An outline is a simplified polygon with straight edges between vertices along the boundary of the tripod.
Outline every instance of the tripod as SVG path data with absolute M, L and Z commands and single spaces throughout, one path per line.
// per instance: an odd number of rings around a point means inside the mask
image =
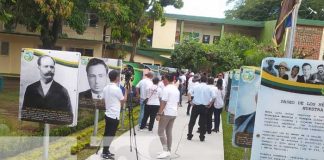
M 129 121 L 129 125 L 130 141 L 130 151 L 131 153 L 133 149 L 132 148 L 132 144 L 133 140 L 134 140 L 136 156 L 136 159 L 138 160 L 138 153 L 137 146 L 136 135 L 136 131 L 134 123 L 133 110 L 133 92 L 131 84 L 130 86 L 130 81 L 126 81 L 125 85 L 126 89 L 130 90 L 129 91 L 129 98 L 127 100 L 128 113 Z M 132 132 L 133 134 L 134 137 L 132 137 Z

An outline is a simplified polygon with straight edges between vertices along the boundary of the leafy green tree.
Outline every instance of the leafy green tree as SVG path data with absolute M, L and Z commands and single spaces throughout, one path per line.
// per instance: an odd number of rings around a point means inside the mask
M 43 46 L 41 47 L 48 49 L 53 49 L 59 37 L 62 33 L 63 23 L 65 22 L 73 29 L 80 34 L 84 32 L 87 21 L 85 10 L 87 12 L 88 4 L 87 0 L 80 1 L 82 0 L 0 0 L 0 6 L 5 7 L 2 11 L 6 13 L 9 17 L 7 20 L 7 26 L 15 26 L 16 24 L 20 24 L 26 26 L 27 30 L 34 32 L 40 32 L 40 38 L 42 42 Z
M 260 21 L 269 20 L 273 20 L 277 19 L 278 16 L 280 11 L 281 1 L 283 0 L 228 0 L 227 3 L 233 3 L 235 4 L 233 9 L 226 10 L 225 13 L 226 18 L 231 18 L 231 19 L 235 18 L 239 19 L 252 20 Z M 324 20 L 324 5 L 323 0 L 303 0 L 299 11 L 299 18 L 319 20 Z
M 192 70 L 196 72 L 199 71 L 211 72 L 215 73 L 226 71 L 233 69 L 238 68 L 243 65 L 247 65 L 260 66 L 262 59 L 266 57 L 272 56 L 276 56 L 276 52 L 272 46 L 267 45 L 257 42 L 254 38 L 240 35 L 238 34 L 225 34 L 219 42 L 215 44 L 203 44 L 195 41 L 191 41 L 182 43 L 176 47 L 172 56 L 171 57 L 171 62 L 173 67 L 183 68 L 187 68 Z
M 120 24 L 127 23 L 127 20 L 129 20 L 128 14 L 130 11 L 129 6 L 127 6 L 119 0 L 111 0 L 107 1 L 99 0 L 90 0 L 90 6 L 98 15 L 100 19 L 104 24 L 103 25 L 103 37 L 102 42 L 103 40 L 102 52 L 103 50 L 102 56 L 105 57 L 106 43 L 107 28 L 111 28 L 113 31 L 116 25 L 117 26 Z M 123 44 L 125 43 L 123 39 L 119 39 L 117 40 Z
M 164 12 L 163 8 L 170 5 L 174 6 L 176 8 L 182 8 L 183 4 L 182 0 L 159 0 L 161 1 L 153 0 L 117 0 L 117 2 L 123 6 L 129 6 L 127 13 L 127 19 L 117 19 L 117 22 L 111 26 L 112 30 L 112 35 L 113 39 L 116 39 L 123 42 L 128 42 L 132 44 L 133 49 L 129 60 L 133 63 L 137 48 L 139 40 L 152 33 L 152 27 L 153 21 L 161 21 L 162 25 L 164 24 L 165 20 L 163 13 Z

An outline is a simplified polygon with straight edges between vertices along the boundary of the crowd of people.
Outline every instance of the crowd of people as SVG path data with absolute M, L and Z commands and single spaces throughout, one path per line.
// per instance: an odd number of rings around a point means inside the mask
M 190 118 L 188 128 L 187 140 L 191 140 L 193 137 L 193 129 L 197 119 L 199 116 L 199 127 L 198 131 L 200 141 L 205 141 L 205 133 L 210 134 L 214 131 L 219 133 L 220 117 L 224 103 L 226 82 L 224 80 L 224 76 L 222 73 L 218 74 L 215 78 L 204 73 L 182 72 L 162 75 L 161 78 L 155 77 L 153 72 L 149 71 L 141 81 L 136 86 L 136 96 L 140 101 L 140 112 L 138 121 L 139 127 L 139 131 L 143 131 L 147 128 L 149 132 L 152 132 L 155 121 L 158 121 L 158 135 L 162 145 L 163 151 L 156 157 L 160 159 L 171 157 L 172 135 L 173 126 L 178 114 L 178 107 L 182 107 L 184 103 L 188 103 L 186 113 Z M 112 71 L 108 73 L 111 83 L 104 88 L 104 100 L 106 108 L 106 126 L 104 136 L 104 147 L 102 155 L 102 158 L 107 159 L 114 159 L 114 155 L 110 152 L 109 147 L 116 132 L 119 121 L 120 108 L 127 98 L 128 90 L 127 88 L 123 96 L 123 93 L 118 86 L 120 80 L 118 71 Z M 184 96 L 188 96 L 188 102 L 183 102 L 182 97 Z M 214 116 L 214 128 L 212 118 L 213 114 Z M 147 124 L 148 118 L 150 123 Z

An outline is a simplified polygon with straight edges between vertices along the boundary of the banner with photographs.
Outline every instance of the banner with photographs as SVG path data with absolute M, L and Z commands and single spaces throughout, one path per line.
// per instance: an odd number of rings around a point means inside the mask
M 79 107 L 81 108 L 96 109 L 105 110 L 105 106 L 102 102 L 103 96 L 103 90 L 105 86 L 110 82 L 108 76 L 109 72 L 115 69 L 121 71 L 122 61 L 117 59 L 102 58 L 90 57 L 81 57 L 81 62 L 79 66 L 79 83 L 78 87 L 79 95 Z
M 80 53 L 76 52 L 59 51 L 35 49 L 22 49 L 21 60 L 20 88 L 19 107 L 19 117 L 21 120 L 39 122 L 51 124 L 66 125 L 70 125 L 75 126 L 77 123 L 77 117 L 78 101 L 77 97 L 78 72 L 78 68 L 80 57 Z
M 238 147 L 251 148 L 252 144 L 254 126 L 256 110 L 257 93 L 260 85 L 260 75 L 261 69 L 256 67 L 248 66 L 241 67 L 241 71 L 239 85 L 237 105 L 235 112 L 234 126 L 233 135 L 233 145 Z
M 276 58 L 265 58 L 262 63 L 261 84 L 258 94 L 257 107 L 253 139 L 252 152 L 251 160 L 256 160 L 285 159 L 304 160 L 308 159 L 315 160 L 322 160 L 324 153 L 324 126 L 324 70 L 323 61 L 298 59 Z
M 240 76 L 240 69 L 235 69 L 231 72 L 233 73 L 232 77 L 230 95 L 229 101 L 228 114 L 228 123 L 230 124 L 234 124 L 234 120 L 235 110 L 237 105 L 238 93 L 238 87 Z

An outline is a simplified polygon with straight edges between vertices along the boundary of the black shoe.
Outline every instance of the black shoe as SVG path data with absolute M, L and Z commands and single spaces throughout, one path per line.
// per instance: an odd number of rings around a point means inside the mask
M 205 139 L 205 137 L 200 137 L 200 141 L 203 142 Z
M 187 140 L 192 140 L 193 135 L 191 135 L 187 134 Z
M 211 134 L 211 131 L 207 131 L 208 134 Z
M 114 156 L 110 153 L 108 154 L 103 154 L 100 156 L 104 159 L 109 159 L 114 160 Z
M 213 132 L 217 132 L 217 130 L 216 129 L 212 129 Z

